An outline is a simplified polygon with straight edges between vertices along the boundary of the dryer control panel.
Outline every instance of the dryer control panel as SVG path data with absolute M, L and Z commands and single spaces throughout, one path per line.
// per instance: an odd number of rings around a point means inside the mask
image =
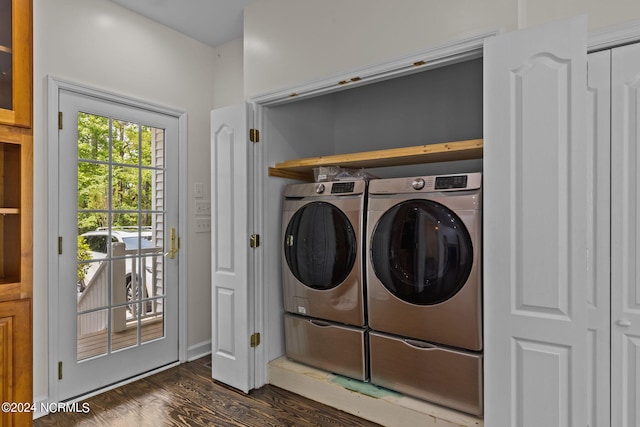
M 440 192 L 471 190 L 481 189 L 482 173 L 475 173 L 470 173 L 443 175 L 424 176 L 401 178 L 395 178 L 372 180 L 369 184 L 369 194 L 394 194 Z
M 462 189 L 467 188 L 468 175 L 464 175 L 444 176 L 437 176 L 435 179 L 434 190 L 450 189 Z

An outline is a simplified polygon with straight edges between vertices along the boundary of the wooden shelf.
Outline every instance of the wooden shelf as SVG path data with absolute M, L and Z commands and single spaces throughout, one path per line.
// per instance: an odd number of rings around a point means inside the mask
M 0 215 L 14 214 L 18 214 L 20 213 L 20 209 L 18 208 L 4 208 L 0 207 Z
M 0 276 L 0 285 L 5 286 L 7 287 L 12 285 L 12 286 L 16 288 L 17 293 L 20 289 L 20 279 L 19 277 L 11 276 Z
M 339 166 L 347 168 L 373 168 L 393 166 L 399 166 L 460 160 L 477 159 L 483 158 L 483 139 L 470 140 L 450 142 L 372 151 L 324 156 L 287 160 L 269 168 L 269 176 L 296 179 L 308 181 L 313 181 L 313 168 L 324 166 Z

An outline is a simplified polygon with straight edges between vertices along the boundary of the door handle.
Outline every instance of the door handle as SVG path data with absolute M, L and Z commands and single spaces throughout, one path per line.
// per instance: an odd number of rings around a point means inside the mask
M 619 319 L 621 320 L 616 321 L 617 325 L 621 326 L 622 327 L 627 327 L 631 326 L 631 322 L 629 320 L 623 319 Z
M 408 338 L 403 340 L 407 345 L 425 350 L 434 350 L 438 348 L 437 346 L 426 342 L 410 339 L 409 340 Z
M 164 255 L 168 255 L 170 259 L 175 259 L 176 255 L 180 248 L 180 244 L 179 239 L 176 235 L 176 230 L 173 226 L 170 230 L 170 248 L 169 252 Z
M 314 325 L 316 326 L 323 327 L 328 327 L 332 326 L 331 323 L 326 322 L 317 320 L 315 319 L 310 319 L 309 322 Z

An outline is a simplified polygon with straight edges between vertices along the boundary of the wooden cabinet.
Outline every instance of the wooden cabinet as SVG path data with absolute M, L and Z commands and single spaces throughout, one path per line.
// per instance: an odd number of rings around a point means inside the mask
M 2 381 L 0 385 L 0 401 L 19 404 L 32 404 L 32 350 L 31 301 L 27 299 L 16 301 L 0 303 L 0 377 Z M 28 411 L 14 412 L 2 412 L 0 414 L 0 426 L 24 426 L 31 425 L 32 414 Z
M 32 250 L 33 246 L 32 219 L 33 191 L 32 104 L 32 4 L 30 0 L 0 0 L 0 401 L 25 404 L 32 403 Z M 32 413 L 24 412 L 0 412 L 0 426 L 22 426 L 31 425 Z
M 32 118 L 32 2 L 28 0 L 0 0 L 0 124 L 31 128 Z
M 0 301 L 6 301 L 31 297 L 32 267 L 32 137 L 29 130 L 20 128 L 9 127 L 0 125 Z

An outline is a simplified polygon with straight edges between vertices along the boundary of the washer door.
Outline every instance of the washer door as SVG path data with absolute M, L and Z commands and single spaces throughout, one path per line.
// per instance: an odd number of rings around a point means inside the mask
M 372 266 L 377 277 L 386 289 L 401 300 L 417 305 L 431 305 L 445 301 L 455 295 L 467 281 L 472 267 L 473 257 L 473 249 L 470 236 L 461 219 L 452 211 L 443 205 L 432 200 L 416 199 L 399 203 L 384 213 L 376 225 L 372 234 L 370 253 Z
M 357 247 L 356 235 L 352 225 L 346 215 L 334 205 L 324 202 L 314 202 L 303 206 L 292 217 L 286 229 L 284 241 L 284 255 L 288 266 L 292 274 L 303 284 L 311 288 L 319 290 L 326 290 L 336 287 L 344 281 L 352 270 L 356 259 Z

